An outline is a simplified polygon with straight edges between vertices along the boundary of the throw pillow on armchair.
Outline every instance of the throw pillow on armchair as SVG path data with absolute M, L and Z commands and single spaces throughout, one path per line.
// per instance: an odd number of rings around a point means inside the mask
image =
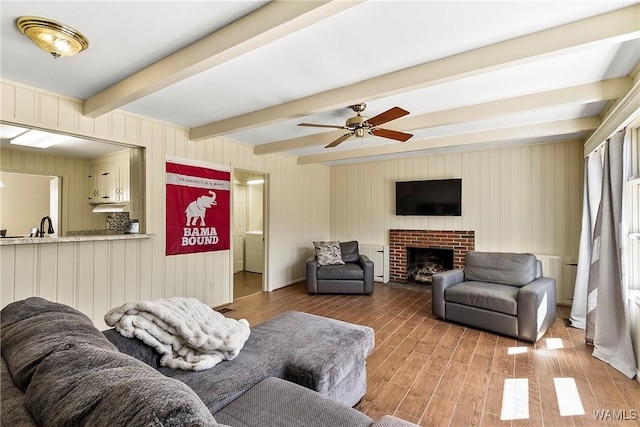
M 316 242 L 313 242 L 317 258 L 318 265 L 322 266 L 329 265 L 344 265 L 341 252 L 340 243 L 337 241 L 320 241 Z

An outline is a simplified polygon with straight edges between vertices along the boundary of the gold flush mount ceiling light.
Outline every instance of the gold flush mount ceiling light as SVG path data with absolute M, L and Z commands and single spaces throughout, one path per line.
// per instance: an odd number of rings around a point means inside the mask
M 17 25 L 21 32 L 34 42 L 40 48 L 50 54 L 55 58 L 63 56 L 72 56 L 88 48 L 88 40 L 82 33 L 68 26 L 55 21 L 39 17 L 31 16 L 23 16 L 17 20 Z

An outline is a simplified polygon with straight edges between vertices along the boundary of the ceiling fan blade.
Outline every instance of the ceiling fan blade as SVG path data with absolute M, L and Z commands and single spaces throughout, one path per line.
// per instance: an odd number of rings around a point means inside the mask
M 396 119 L 406 115 L 411 114 L 409 112 L 399 107 L 394 107 L 390 109 L 373 117 L 368 119 L 367 121 L 370 125 L 375 127 L 379 125 Z
M 402 132 L 386 129 L 371 129 L 371 133 L 376 136 L 381 137 L 392 139 L 404 142 L 411 138 L 414 135 Z
M 347 133 L 326 146 L 324 147 L 327 148 L 331 148 L 336 146 L 348 139 L 354 134 L 352 133 Z
M 310 127 L 329 128 L 341 129 L 345 129 L 345 127 L 344 126 L 328 125 L 319 124 L 303 123 L 299 123 L 298 126 Z

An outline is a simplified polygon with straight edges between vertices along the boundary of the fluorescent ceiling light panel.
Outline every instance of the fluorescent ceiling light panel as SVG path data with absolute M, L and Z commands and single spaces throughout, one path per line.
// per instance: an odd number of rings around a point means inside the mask
M 264 183 L 264 179 L 250 179 L 252 180 L 248 180 L 246 183 L 249 185 L 261 184 Z
M 59 143 L 69 138 L 68 136 L 55 134 L 36 130 L 30 130 L 10 140 L 10 144 L 42 149 L 50 147 Z

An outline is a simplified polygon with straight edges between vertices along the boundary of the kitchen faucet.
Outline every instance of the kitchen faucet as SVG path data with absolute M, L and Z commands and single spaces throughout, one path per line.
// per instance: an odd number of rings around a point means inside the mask
M 44 237 L 44 227 L 45 221 L 48 221 L 48 225 L 49 223 L 47 234 L 52 234 L 55 232 L 54 231 L 51 218 L 48 216 L 46 216 L 41 219 L 40 225 L 39 234 L 40 237 Z

